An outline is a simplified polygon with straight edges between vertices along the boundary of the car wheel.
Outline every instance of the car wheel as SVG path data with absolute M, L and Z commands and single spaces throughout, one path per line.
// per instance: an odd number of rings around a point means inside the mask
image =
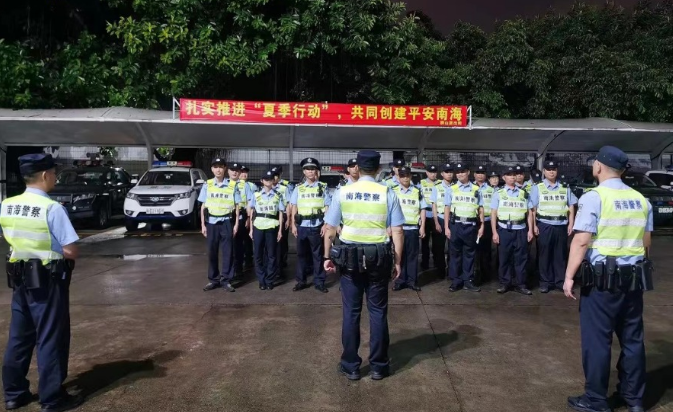
M 102 203 L 98 209 L 98 213 L 96 219 L 96 224 L 97 228 L 102 229 L 106 228 L 109 222 L 109 216 L 110 218 L 109 209 L 107 203 Z
M 138 228 L 138 223 L 132 220 L 128 219 L 125 222 L 125 227 L 128 233 L 129 232 L 136 231 Z

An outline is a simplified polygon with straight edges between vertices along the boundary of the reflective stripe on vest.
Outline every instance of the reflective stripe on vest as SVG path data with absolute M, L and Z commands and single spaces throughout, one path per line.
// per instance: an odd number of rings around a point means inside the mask
M 495 194 L 495 190 L 493 187 L 487 186 L 487 188 L 482 190 L 481 191 L 483 202 L 484 214 L 486 219 L 490 218 L 491 210 L 491 202 L 494 192 Z
M 255 206 L 256 216 L 253 222 L 253 226 L 258 229 L 263 230 L 279 227 L 279 220 L 259 216 L 263 214 L 277 215 L 279 211 L 279 204 L 280 198 L 279 193 L 273 192 L 273 196 L 263 196 L 263 191 L 255 192 Z
M 40 259 L 45 265 L 53 260 L 63 259 L 63 255 L 52 251 L 52 238 L 48 227 L 47 212 L 49 206 L 57 203 L 48 198 L 27 191 L 21 195 L 10 198 L 2 202 L 2 211 L 0 215 L 0 223 L 4 236 L 11 247 L 10 262 L 34 259 Z
M 235 210 L 234 189 L 236 185 L 232 185 L 230 180 L 224 187 L 220 187 L 215 184 L 215 179 L 210 179 L 207 183 L 207 187 L 205 207 L 208 209 L 208 213 L 212 216 L 217 217 L 229 215 Z
M 437 196 L 435 204 L 437 209 L 438 217 L 443 218 L 444 214 L 445 200 L 445 195 L 447 188 L 444 184 L 444 182 L 443 182 L 436 186 L 437 194 Z
M 567 217 L 568 211 L 568 205 L 567 188 L 559 184 L 558 188 L 554 190 L 548 188 L 544 182 L 537 185 L 539 202 L 537 216 L 542 219 L 546 217 Z
M 393 189 L 398 197 L 405 219 L 405 225 L 420 225 L 420 191 L 417 187 L 410 186 L 410 190 L 406 193 L 402 193 L 402 186 L 398 186 Z
M 514 221 L 525 220 L 527 211 L 528 211 L 526 196 L 526 192 L 519 188 L 517 196 L 511 196 L 507 194 L 507 189 L 505 188 L 498 191 L 499 197 L 498 212 L 497 212 L 499 220 L 510 220 Z
M 367 181 L 359 181 L 350 185 L 344 186 L 340 191 L 340 200 L 343 223 L 343 227 L 340 237 L 347 242 L 373 244 L 386 242 L 387 238 L 386 228 L 388 211 L 387 198 L 387 192 L 389 188 L 378 183 Z
M 477 217 L 479 205 L 478 204 L 478 198 L 476 194 L 480 188 L 475 185 L 471 185 L 469 192 L 460 191 L 460 186 L 458 183 L 451 186 L 452 196 L 451 211 L 456 217 L 471 218 Z
M 599 194 L 601 201 L 601 214 L 597 223 L 597 233 L 592 237 L 592 241 L 589 247 L 597 250 L 602 256 L 644 256 L 645 251 L 643 241 L 648 213 L 648 204 L 643 195 L 632 189 L 619 190 L 599 186 L 593 189 Z
M 310 187 L 303 184 L 294 189 L 298 191 L 297 196 L 297 213 L 302 216 L 306 216 L 324 213 L 325 207 L 325 201 L 326 185 L 320 181 L 315 187 Z

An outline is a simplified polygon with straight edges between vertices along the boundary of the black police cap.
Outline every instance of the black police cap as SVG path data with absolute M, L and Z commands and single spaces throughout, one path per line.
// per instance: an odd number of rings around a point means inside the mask
M 551 160 L 547 160 L 549 161 L 545 161 L 543 165 L 543 168 L 548 170 L 553 169 L 557 169 L 558 167 L 558 162 Z
M 620 170 L 627 169 L 629 160 L 627 155 L 621 150 L 613 146 L 603 146 L 599 151 L 595 159 L 601 163 L 609 167 Z
M 240 167 L 240 171 L 243 172 L 249 172 L 249 168 L 247 166 L 241 165 Z
M 400 177 L 405 176 L 410 176 L 411 174 L 412 173 L 410 168 L 406 166 L 403 166 L 399 168 L 398 173 Z
M 485 166 L 484 165 L 481 165 L 477 166 L 474 172 L 478 174 L 485 174 L 487 170 Z
M 517 166 L 508 166 L 505 170 L 503 174 L 505 175 L 510 174 L 516 174 L 517 172 Z M 518 166 L 519 168 L 521 167 L 519 166 Z
M 429 165 L 431 166 L 427 166 L 426 171 L 429 172 L 437 172 L 438 170 L 437 166 L 433 165 Z
M 357 159 L 357 163 L 360 168 L 365 169 L 377 169 L 380 165 L 380 160 L 381 156 L 379 152 L 372 150 L 362 150 L 358 152 Z
M 468 164 L 464 163 L 458 163 L 454 166 L 454 170 L 457 171 L 469 170 L 470 169 Z
M 352 167 L 357 166 L 357 158 L 353 158 L 348 160 L 347 167 Z
M 514 172 L 518 174 L 523 173 L 524 173 L 524 169 L 523 166 L 519 165 L 515 165 L 517 166 L 514 166 Z
M 276 175 L 274 171 L 273 170 L 269 170 L 263 174 L 261 179 L 264 180 L 273 180 Z
M 51 169 L 57 167 L 52 157 L 50 154 L 41 153 L 37 154 L 29 154 L 18 157 L 21 176 L 26 176 Z
M 239 163 L 233 162 L 235 163 L 232 163 L 228 166 L 229 170 L 236 171 L 240 171 L 241 169 L 241 165 Z
M 453 165 L 447 163 L 443 165 L 443 172 L 453 172 L 454 170 L 454 169 Z
M 310 157 L 303 159 L 300 163 L 300 165 L 302 169 L 312 167 L 319 169 L 320 169 L 320 164 L 317 159 Z
M 492 171 L 489 173 L 489 177 L 500 177 L 500 174 L 496 171 Z
M 392 163 L 392 166 L 395 167 L 400 167 L 405 166 L 406 163 L 405 162 L 403 159 L 394 159 Z
M 219 157 L 215 158 L 211 161 L 211 166 L 218 165 L 226 166 L 226 164 L 225 160 Z

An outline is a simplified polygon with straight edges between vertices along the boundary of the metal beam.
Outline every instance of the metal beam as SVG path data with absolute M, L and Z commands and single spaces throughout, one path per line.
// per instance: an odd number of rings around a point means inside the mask
M 673 145 L 673 134 L 669 134 L 667 138 L 660 143 L 657 147 L 654 148 L 650 154 L 650 157 L 653 169 L 663 169 L 663 159 L 662 157 L 666 150 Z
M 6 199 L 7 177 L 7 165 L 6 146 L 2 145 L 0 148 L 0 188 L 1 186 L 0 193 L 0 201 Z
M 561 135 L 566 132 L 563 130 L 561 131 L 557 131 L 552 133 L 541 143 L 539 148 L 536 154 L 536 167 L 538 170 L 542 170 L 545 156 L 547 152 L 550 145 Z
M 294 171 L 293 154 L 294 150 L 295 130 L 295 126 L 291 126 L 290 128 L 289 135 L 289 152 L 288 154 L 290 171 L 289 169 L 289 181 L 294 181 Z
M 153 157 L 153 150 L 151 142 L 140 122 L 136 122 L 135 124 L 142 137 L 145 142 L 148 157 L 147 158 L 147 164 L 148 170 L 152 169 Z

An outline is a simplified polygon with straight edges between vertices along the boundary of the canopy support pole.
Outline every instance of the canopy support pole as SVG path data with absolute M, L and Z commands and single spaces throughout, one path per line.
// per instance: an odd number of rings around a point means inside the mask
M 417 158 L 419 162 L 425 162 L 425 151 L 429 137 L 433 134 L 436 129 L 434 128 L 426 128 L 421 138 L 420 139 L 417 151 Z
M 565 132 L 565 129 L 560 131 L 556 131 L 549 135 L 541 144 L 537 151 L 536 156 L 536 168 L 541 171 L 543 168 L 544 161 L 549 147 L 555 140 Z
M 139 122 L 135 122 L 136 126 L 141 135 L 142 136 L 146 146 L 147 150 L 147 165 L 148 169 L 152 169 L 153 157 L 153 150 L 152 145 L 145 131 Z
M 7 162 L 6 149 L 7 149 L 5 145 L 0 145 L 0 188 L 1 186 L 0 193 L 0 201 L 6 199 L 7 177 Z
M 663 169 L 663 155 L 666 150 L 673 145 L 673 134 L 669 134 L 667 138 L 663 141 L 658 146 L 654 148 L 650 154 L 651 164 L 652 169 Z
M 292 183 L 294 180 L 294 165 L 293 156 L 294 148 L 295 130 L 295 126 L 291 126 L 290 128 L 289 135 L 289 154 L 288 152 L 289 166 L 290 170 L 289 171 L 289 179 Z

